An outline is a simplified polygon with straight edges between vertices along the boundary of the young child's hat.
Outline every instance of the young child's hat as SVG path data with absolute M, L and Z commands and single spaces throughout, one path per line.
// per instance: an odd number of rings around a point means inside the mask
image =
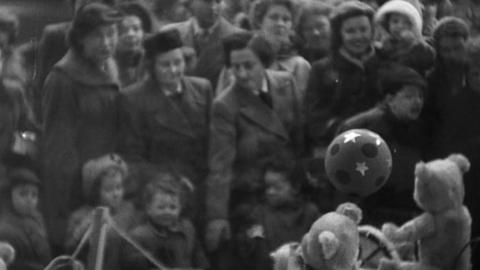
M 128 174 L 128 167 L 125 161 L 117 154 L 111 153 L 89 161 L 85 163 L 82 169 L 83 187 L 83 191 L 85 195 L 89 194 L 95 182 L 103 173 L 112 168 L 116 169 L 120 171 L 124 177 Z
M 420 11 L 412 4 L 405 0 L 391 0 L 382 5 L 377 11 L 375 15 L 375 22 L 380 25 L 386 29 L 388 24 L 387 20 L 390 14 L 395 13 L 401 14 L 407 17 L 411 23 L 413 28 L 414 33 L 420 38 L 422 31 L 423 23 Z

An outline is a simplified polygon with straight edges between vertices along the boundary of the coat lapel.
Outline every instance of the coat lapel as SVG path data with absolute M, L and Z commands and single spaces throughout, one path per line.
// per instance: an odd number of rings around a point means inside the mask
M 148 89 L 156 94 L 154 94 L 155 99 L 151 101 L 156 104 L 156 108 L 154 114 L 154 118 L 156 122 L 166 128 L 186 136 L 193 137 L 194 135 L 190 123 L 178 106 L 168 98 L 153 79 L 148 79 L 147 84 Z M 183 94 L 186 94 L 186 90 Z
M 270 77 L 269 80 L 269 90 L 272 96 L 272 98 L 274 109 L 272 109 L 250 91 L 239 88 L 235 89 L 238 93 L 240 99 L 241 105 L 240 112 L 251 121 L 256 124 L 268 131 L 287 140 L 289 137 L 287 132 L 275 109 L 279 105 L 284 102 L 280 99 L 275 97 L 277 95 L 275 94 L 276 90 L 272 87 L 276 86 L 275 84 L 270 82 Z

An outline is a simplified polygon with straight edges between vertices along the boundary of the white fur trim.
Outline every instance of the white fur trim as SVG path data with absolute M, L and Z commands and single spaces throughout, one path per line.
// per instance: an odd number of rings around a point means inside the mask
M 413 30 L 418 37 L 421 37 L 422 30 L 423 24 L 422 18 L 420 12 L 410 3 L 404 0 L 392 0 L 387 2 L 378 9 L 375 15 L 375 21 L 378 25 L 382 26 L 385 22 L 388 13 L 399 13 L 407 16 L 410 20 L 413 26 Z

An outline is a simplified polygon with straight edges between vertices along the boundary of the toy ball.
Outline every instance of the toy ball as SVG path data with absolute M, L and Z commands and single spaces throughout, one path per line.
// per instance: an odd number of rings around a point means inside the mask
M 377 134 L 371 131 L 364 129 L 351 129 L 339 135 L 332 141 L 327 150 L 325 158 L 325 169 L 330 182 L 340 191 L 355 196 L 365 197 L 379 190 L 386 182 L 390 175 L 392 164 L 392 158 L 390 150 L 384 140 Z

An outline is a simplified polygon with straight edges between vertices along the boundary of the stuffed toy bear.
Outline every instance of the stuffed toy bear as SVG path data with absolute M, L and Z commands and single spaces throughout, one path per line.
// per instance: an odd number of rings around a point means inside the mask
M 15 257 L 15 251 L 13 247 L 9 244 L 5 242 L 0 242 L 0 270 L 6 270 L 8 265 L 13 262 L 13 261 Z
M 444 159 L 433 160 L 427 163 L 419 162 L 415 169 L 415 182 L 414 199 L 424 213 L 406 223 L 399 228 L 389 223 L 383 225 L 382 230 L 386 237 L 395 243 L 419 241 L 419 262 L 403 262 L 388 260 L 382 260 L 379 270 L 395 269 L 408 270 L 424 270 L 428 269 L 445 270 L 465 270 L 470 269 L 470 249 L 468 248 L 462 252 L 462 248 L 469 242 L 471 230 L 471 218 L 468 210 L 463 204 L 465 192 L 463 182 L 463 174 L 469 170 L 470 164 L 467 158 L 459 154 L 454 154 Z
M 312 226 L 308 233 L 303 238 L 301 244 L 301 252 L 304 263 L 307 269 L 320 270 L 353 270 L 358 269 L 358 264 L 357 260 L 359 249 L 359 236 L 356 222 L 347 216 L 337 212 L 330 212 L 320 217 Z

